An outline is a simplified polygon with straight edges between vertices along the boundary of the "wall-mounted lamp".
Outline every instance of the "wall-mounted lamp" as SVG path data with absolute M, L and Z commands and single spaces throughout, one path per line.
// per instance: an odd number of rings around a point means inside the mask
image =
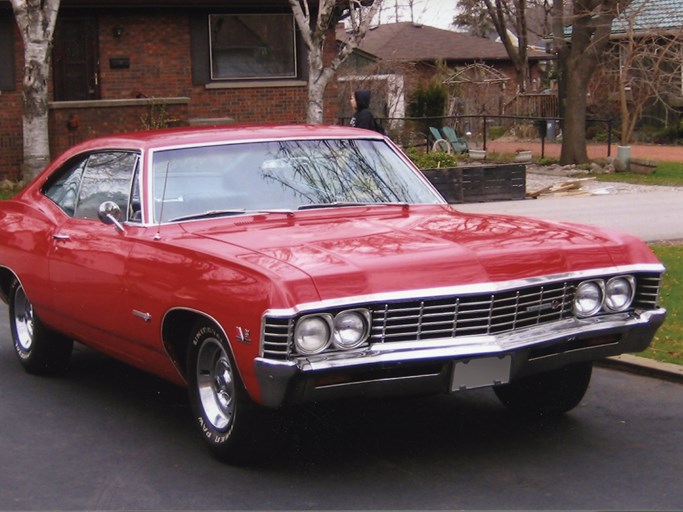
M 119 25 L 115 26 L 114 26 L 112 30 L 113 37 L 116 39 L 120 39 L 122 37 L 123 33 L 123 27 Z

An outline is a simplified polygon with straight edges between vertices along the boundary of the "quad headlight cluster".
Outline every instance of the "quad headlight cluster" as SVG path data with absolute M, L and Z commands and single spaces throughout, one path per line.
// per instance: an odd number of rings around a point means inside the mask
M 592 316 L 602 312 L 614 313 L 624 311 L 629 308 L 633 300 L 635 293 L 635 280 L 633 276 L 617 276 L 608 280 L 596 279 L 581 282 L 576 289 L 574 300 L 573 310 L 576 316 L 584 318 Z
M 310 355 L 319 353 L 331 346 L 341 350 L 348 350 L 358 347 L 367 340 L 370 330 L 370 312 L 365 309 L 353 309 L 340 312 L 334 315 L 326 313 L 306 315 L 299 319 L 296 325 L 294 333 L 294 342 L 296 350 L 299 354 Z

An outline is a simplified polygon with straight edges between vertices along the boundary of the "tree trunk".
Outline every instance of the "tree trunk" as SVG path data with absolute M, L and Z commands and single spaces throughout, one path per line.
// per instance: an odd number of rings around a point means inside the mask
M 528 40 L 526 14 L 526 0 L 516 0 L 509 2 L 502 0 L 483 0 L 484 5 L 514 67 L 517 83 L 517 89 L 520 94 L 526 92 L 529 81 L 528 56 L 527 46 Z M 514 44 L 510 37 L 508 30 L 509 25 L 514 25 L 517 32 L 517 44 Z
M 342 63 L 360 43 L 368 29 L 371 21 L 382 4 L 382 0 L 374 0 L 370 7 L 362 7 L 362 3 L 355 0 L 348 0 L 344 2 L 337 0 L 318 0 L 317 7 L 317 15 L 314 20 L 310 5 L 315 3 L 307 0 L 288 0 L 300 34 L 304 43 L 308 50 L 308 86 L 307 123 L 322 124 L 324 117 L 324 95 L 326 87 Z M 339 14 L 339 8 L 343 10 L 346 3 L 346 13 L 351 25 L 351 30 L 339 51 L 326 66 L 324 60 L 324 49 L 328 30 L 336 24 Z
M 560 161 L 561 165 L 588 162 L 586 142 L 586 136 L 587 80 L 570 65 L 565 76 L 566 86 L 566 103 Z
M 27 58 L 30 54 L 32 61 L 26 65 L 23 88 L 23 147 L 24 151 L 23 172 L 25 180 L 31 180 L 36 176 L 46 167 L 50 160 L 48 117 L 48 89 L 49 63 L 45 61 L 45 57 L 40 55 L 42 53 L 39 48 L 36 52 L 30 50 L 26 52 Z
M 16 20 L 21 33 L 24 47 L 23 106 L 23 148 L 24 152 L 23 175 L 25 180 L 33 179 L 50 161 L 48 118 L 48 83 L 50 67 L 52 37 L 61 0 L 11 0 Z
M 307 123 L 318 124 L 322 124 L 324 119 L 324 93 L 329 82 L 334 75 L 336 68 L 325 68 L 323 60 L 323 55 L 322 48 L 315 46 L 309 50 L 308 61 L 309 70 L 308 83 Z
M 586 145 L 586 116 L 588 83 L 596 68 L 600 57 L 605 51 L 609 42 L 612 22 L 618 13 L 630 4 L 632 0 L 573 0 L 571 45 L 557 34 L 554 39 L 563 81 L 566 87 L 565 95 L 563 133 L 560 163 L 564 165 L 584 163 L 588 161 Z M 553 0 L 553 29 L 559 34 L 564 34 L 564 0 Z

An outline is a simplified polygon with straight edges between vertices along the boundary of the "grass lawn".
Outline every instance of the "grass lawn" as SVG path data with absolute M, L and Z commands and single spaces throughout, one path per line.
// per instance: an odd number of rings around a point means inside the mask
M 595 175 L 599 181 L 620 182 L 648 185 L 679 186 L 683 186 L 683 163 L 675 162 L 660 162 L 657 167 L 654 173 L 647 175 L 627 172 L 623 172 L 608 174 L 599 174 Z
M 639 355 L 660 361 L 669 362 L 683 365 L 683 244 L 663 243 L 650 246 L 667 268 L 661 292 L 661 305 L 669 311 L 664 324 L 658 332 L 651 346 L 644 352 Z

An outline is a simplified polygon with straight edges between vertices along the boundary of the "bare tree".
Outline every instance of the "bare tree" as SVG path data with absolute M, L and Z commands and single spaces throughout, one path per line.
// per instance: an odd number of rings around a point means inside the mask
M 48 123 L 48 82 L 50 67 L 52 39 L 61 0 L 10 0 L 12 5 L 16 21 L 22 37 L 24 50 L 23 97 L 23 141 L 24 161 L 23 172 L 25 180 L 33 178 L 46 166 L 50 159 Z
M 323 102 L 325 89 L 339 67 L 360 43 L 368 30 L 372 20 L 382 4 L 382 0 L 375 0 L 371 2 L 364 0 L 318 0 L 317 13 L 311 13 L 309 0 L 288 0 L 300 33 L 308 51 L 308 90 L 307 123 L 322 124 L 324 111 Z M 343 16 L 348 17 L 350 28 L 346 40 L 342 42 L 341 48 L 329 63 L 325 63 L 324 55 L 325 43 L 328 30 L 336 24 Z
M 594 89 L 616 91 L 620 117 L 620 143 L 625 146 L 630 143 L 637 125 L 647 107 L 659 104 L 670 110 L 669 100 L 679 95 L 682 74 L 681 51 L 681 42 L 683 38 L 683 28 L 665 31 L 652 27 L 637 31 L 636 25 L 637 19 L 652 0 L 646 0 L 636 8 L 630 9 L 627 16 L 621 17 L 626 30 L 613 39 L 612 51 L 606 52 L 601 69 L 594 82 Z
M 483 0 L 492 22 L 511 60 L 515 70 L 518 90 L 522 93 L 527 90 L 529 79 L 528 52 L 527 7 L 527 0 Z M 517 41 L 514 41 L 508 29 L 509 24 L 514 26 Z
M 459 29 L 465 29 L 469 35 L 480 37 L 487 37 L 496 30 L 492 22 L 486 6 L 482 4 L 481 0 L 458 0 L 459 13 L 454 17 L 452 25 Z
M 553 45 L 558 57 L 558 66 L 561 114 L 564 118 L 562 146 L 560 161 L 562 165 L 583 163 L 588 161 L 586 141 L 587 95 L 589 82 L 609 44 L 612 22 L 630 4 L 632 0 L 573 0 L 571 7 L 565 4 L 565 0 L 553 0 L 552 16 L 553 36 Z M 571 25 L 571 38 L 565 37 L 565 27 Z

